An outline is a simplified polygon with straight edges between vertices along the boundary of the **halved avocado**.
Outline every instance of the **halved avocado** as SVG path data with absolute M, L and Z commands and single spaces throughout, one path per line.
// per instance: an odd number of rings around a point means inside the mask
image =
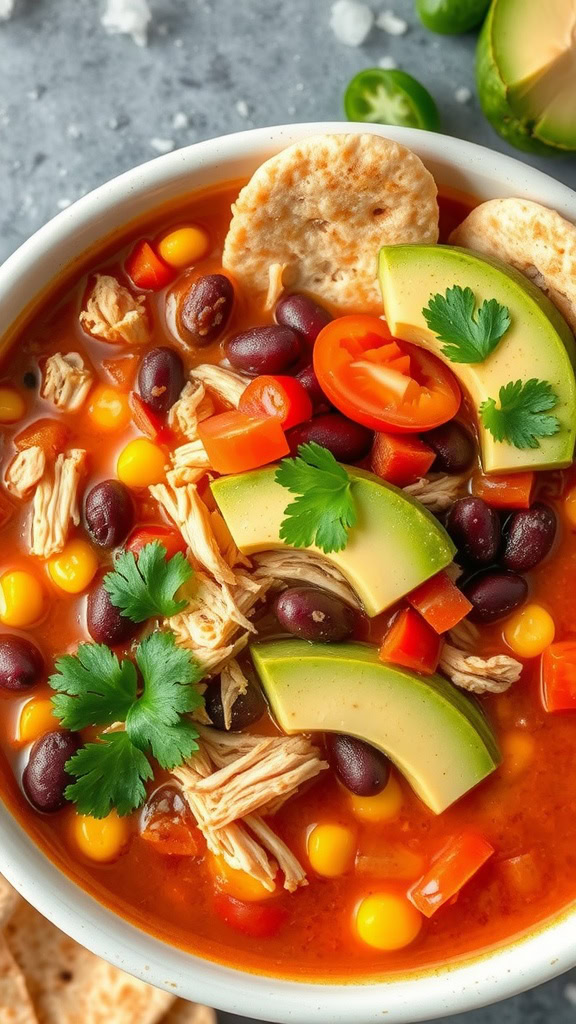
M 376 616 L 451 562 L 456 550 L 445 530 L 422 505 L 374 475 L 358 469 L 348 468 L 355 484 L 353 493 L 357 512 L 357 523 L 350 531 L 347 546 L 341 551 L 326 555 L 314 546 L 308 549 L 324 557 L 337 567 L 355 590 L 369 616 Z M 292 494 L 274 480 L 276 468 L 272 466 L 238 475 L 219 478 L 210 485 L 213 495 L 239 550 L 246 554 L 287 547 L 279 534 L 286 507 L 292 500 Z
M 279 725 L 288 734 L 303 732 L 336 732 L 355 736 L 382 750 L 396 765 L 420 798 L 434 813 L 439 814 L 492 773 L 500 762 L 500 755 L 494 734 L 479 705 L 440 676 L 423 677 L 402 668 L 381 662 L 375 648 L 361 644 L 314 645 L 304 641 L 288 639 L 258 643 L 251 647 L 252 658 L 268 701 Z
M 479 423 L 483 467 L 486 471 L 497 473 L 565 467 L 572 462 L 576 432 L 576 383 L 573 370 L 574 338 L 562 316 L 546 296 L 522 274 L 498 261 L 461 248 L 447 246 L 399 245 L 382 247 L 379 258 L 380 280 L 387 322 L 394 336 L 423 346 L 444 360 L 458 378 L 476 410 L 490 397 L 498 401 L 499 389 L 511 381 L 535 378 L 549 381 L 558 396 L 558 402 L 552 411 L 561 424 L 558 434 L 540 439 L 538 448 L 519 449 L 506 442 L 499 442 Z M 453 363 L 442 354 L 443 344 L 429 328 L 422 312 L 432 296 L 455 285 L 471 288 L 479 305 L 486 299 L 494 298 L 510 310 L 511 326 L 493 352 L 484 362 L 475 364 Z

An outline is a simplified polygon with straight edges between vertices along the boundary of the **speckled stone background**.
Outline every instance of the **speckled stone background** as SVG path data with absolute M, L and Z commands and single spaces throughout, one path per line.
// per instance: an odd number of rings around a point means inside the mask
M 13 20 L 0 24 L 0 261 L 49 218 L 87 191 L 124 170 L 172 148 L 245 127 L 342 117 L 342 92 L 349 78 L 358 70 L 391 56 L 400 67 L 417 75 L 437 98 L 445 132 L 508 150 L 484 121 L 474 95 L 465 103 L 456 101 L 457 90 L 473 87 L 474 37 L 449 38 L 431 35 L 418 26 L 411 0 L 369 0 L 375 11 L 391 8 L 408 22 L 408 32 L 394 38 L 376 27 L 361 49 L 348 48 L 336 40 L 329 26 L 331 0 L 150 0 L 154 16 L 147 48 L 139 48 L 128 36 L 107 36 L 100 22 L 104 0 L 18 0 Z M 568 976 L 492 1008 L 452 1018 L 459 1024 L 576 1024 L 576 971 L 571 984 Z M 530 161 L 576 187 L 576 158 Z M 240 1023 L 240 1018 L 222 1014 L 222 1024 Z

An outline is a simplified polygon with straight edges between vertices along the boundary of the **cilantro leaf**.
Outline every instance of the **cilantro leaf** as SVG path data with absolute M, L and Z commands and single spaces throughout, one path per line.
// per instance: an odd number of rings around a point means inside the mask
M 153 771 L 145 755 L 133 745 L 125 731 L 99 736 L 99 742 L 87 744 L 78 750 L 66 764 L 66 771 L 77 779 L 65 791 L 66 798 L 75 804 L 79 813 L 98 818 L 106 817 L 114 807 L 121 816 L 129 814 L 143 803 L 146 797 L 145 782 L 153 777 Z
M 186 607 L 186 600 L 177 601 L 174 597 L 179 588 L 193 576 L 193 569 L 180 551 L 167 561 L 166 550 L 157 540 L 142 547 L 137 560 L 133 552 L 122 551 L 116 559 L 114 571 L 104 577 L 103 584 L 114 606 L 120 609 L 122 615 L 137 623 L 158 616 L 167 617 L 175 615 Z
M 428 306 L 421 310 L 428 326 L 437 336 L 439 340 L 447 343 L 442 350 L 444 355 L 451 361 L 457 363 L 482 363 L 493 351 L 511 324 L 509 309 L 494 299 L 485 300 L 475 314 L 476 301 L 473 291 L 468 287 L 463 289 L 457 285 L 447 289 L 444 296 L 439 293 L 431 296 Z
M 177 647 L 172 633 L 156 632 L 144 639 L 139 646 L 136 657 L 144 682 L 144 688 L 141 696 L 132 706 L 126 718 L 126 729 L 132 743 L 144 752 L 151 752 L 163 768 L 171 769 L 180 764 L 198 748 L 196 741 L 198 734 L 192 723 L 181 720 L 180 716 L 196 709 L 202 704 L 202 698 L 194 685 L 203 675 L 187 649 Z
M 49 685 L 57 692 L 52 700 L 55 715 L 60 719 L 63 726 L 69 729 L 76 730 L 91 726 L 105 726 L 117 721 L 124 721 L 137 695 L 137 676 L 134 664 L 128 660 L 120 662 L 116 655 L 105 645 L 81 644 L 75 656 L 65 655 L 55 662 L 56 673 L 49 678 Z
M 548 381 L 532 378 L 527 381 L 511 381 L 499 390 L 500 409 L 496 408 L 496 399 L 488 398 L 480 407 L 480 415 L 483 423 L 497 441 L 505 441 L 520 449 L 540 447 L 538 438 L 552 436 L 560 430 L 560 424 L 557 417 L 546 413 L 558 403 L 558 397 Z
M 326 553 L 342 550 L 348 542 L 348 531 L 356 522 L 357 516 L 352 492 L 353 482 L 345 468 L 338 463 L 331 452 L 314 442 L 299 445 L 297 458 L 286 458 L 281 461 L 275 475 L 275 481 L 299 496 L 285 508 L 285 517 L 280 528 L 280 537 L 293 547 L 306 547 L 314 544 Z

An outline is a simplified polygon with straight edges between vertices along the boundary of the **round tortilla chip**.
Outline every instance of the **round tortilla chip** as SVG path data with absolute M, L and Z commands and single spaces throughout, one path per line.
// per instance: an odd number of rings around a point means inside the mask
M 400 144 L 375 134 L 313 136 L 292 145 L 259 166 L 233 206 L 233 217 L 225 243 L 222 265 L 234 275 L 241 286 L 264 295 L 270 286 L 269 267 L 274 264 L 284 266 L 283 283 L 286 288 L 310 292 L 338 307 L 343 312 L 361 311 L 381 312 L 382 302 L 377 279 L 377 250 L 385 244 L 436 243 L 439 218 L 436 183 L 417 155 Z
M 490 200 L 475 208 L 450 237 L 450 242 L 499 259 L 522 272 L 546 294 L 563 315 L 572 329 L 576 332 L 576 226 L 552 210 L 532 201 L 516 198 Z

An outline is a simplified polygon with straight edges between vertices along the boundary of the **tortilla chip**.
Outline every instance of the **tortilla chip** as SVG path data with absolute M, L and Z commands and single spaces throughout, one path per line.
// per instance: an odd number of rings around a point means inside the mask
M 4 939 L 0 936 L 0 1024 L 39 1024 L 34 1008 L 28 993 L 25 980 Z
M 201 1004 L 187 1002 L 179 999 L 162 1020 L 161 1024 L 217 1024 L 217 1016 L 216 1011 Z
M 14 912 L 19 902 L 20 898 L 16 892 L 0 874 L 0 930 Z
M 549 297 L 566 319 L 572 330 L 576 332 L 576 226 L 551 209 L 525 199 L 509 198 L 488 201 L 475 208 L 458 228 L 451 233 L 450 242 L 499 259 L 521 271 Z
M 314 136 L 292 145 L 260 166 L 240 194 L 233 208 L 233 217 L 224 247 L 223 265 L 235 276 L 240 285 L 265 296 L 269 286 L 269 270 L 273 264 L 284 265 L 283 284 L 287 289 L 308 291 L 337 306 L 342 312 L 363 311 L 381 312 L 382 304 L 377 278 L 377 255 L 381 245 L 403 243 L 435 243 L 438 239 L 437 189 L 433 177 L 415 154 L 396 142 L 373 134 L 349 135 Z

